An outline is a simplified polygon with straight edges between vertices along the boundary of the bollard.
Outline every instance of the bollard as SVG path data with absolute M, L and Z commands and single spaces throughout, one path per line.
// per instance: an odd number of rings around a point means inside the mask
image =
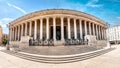
M 6 50 L 10 50 L 10 48 L 8 44 L 6 44 Z

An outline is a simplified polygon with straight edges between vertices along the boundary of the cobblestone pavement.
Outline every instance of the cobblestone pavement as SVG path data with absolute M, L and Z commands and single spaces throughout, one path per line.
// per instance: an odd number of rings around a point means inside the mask
M 90 59 L 82 61 L 72 63 L 58 64 L 52 64 L 40 63 L 27 60 L 23 59 L 7 54 L 0 51 L 0 68 L 120 68 L 120 45 L 116 47 L 116 49 L 110 52 L 100 56 Z M 5 49 L 1 47 L 0 47 L 0 49 Z

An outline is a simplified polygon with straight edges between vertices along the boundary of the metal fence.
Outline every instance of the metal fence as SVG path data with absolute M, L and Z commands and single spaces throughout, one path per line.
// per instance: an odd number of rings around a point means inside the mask
M 30 39 L 29 41 L 29 45 L 32 46 L 54 46 L 54 40 L 50 39 L 51 40 L 36 40 Z M 81 40 L 75 39 L 67 39 L 65 40 L 63 45 L 88 45 L 88 41 Z

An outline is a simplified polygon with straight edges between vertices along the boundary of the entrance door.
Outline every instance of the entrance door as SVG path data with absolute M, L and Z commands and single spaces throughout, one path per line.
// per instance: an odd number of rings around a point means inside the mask
M 61 40 L 61 27 L 60 26 L 56 26 L 56 40 Z M 53 39 L 53 26 L 51 26 L 50 29 L 50 39 Z M 64 25 L 64 39 L 67 39 L 66 28 Z
M 61 40 L 61 27 L 60 26 L 56 26 L 56 40 Z

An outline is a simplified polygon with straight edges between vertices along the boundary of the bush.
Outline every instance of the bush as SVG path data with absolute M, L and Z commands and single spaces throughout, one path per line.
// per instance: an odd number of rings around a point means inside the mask
M 6 45 L 7 43 L 7 39 L 5 37 L 2 41 L 2 44 Z

